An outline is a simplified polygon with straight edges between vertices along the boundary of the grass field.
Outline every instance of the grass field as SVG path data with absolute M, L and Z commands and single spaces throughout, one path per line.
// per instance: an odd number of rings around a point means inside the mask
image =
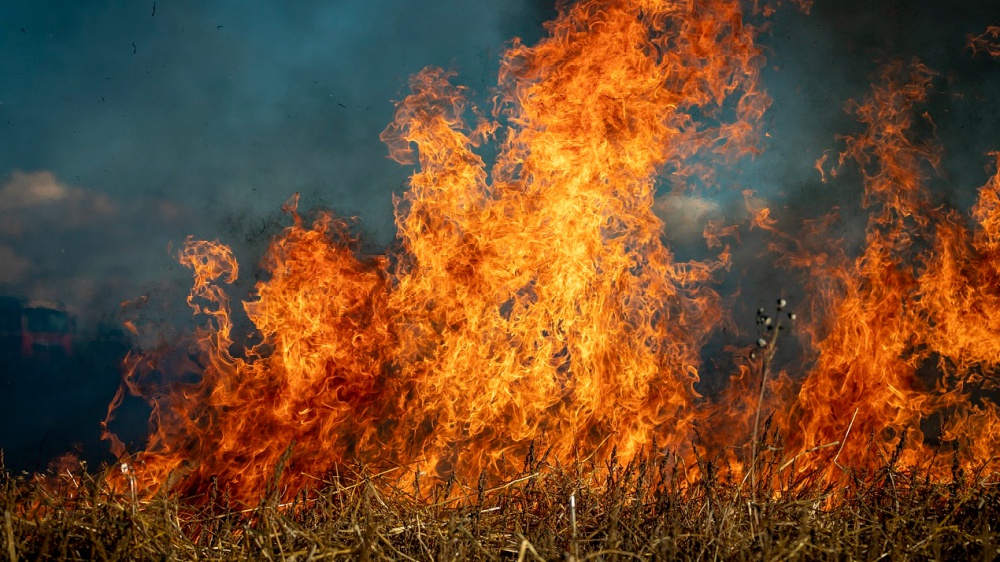
M 1000 491 L 995 474 L 972 474 L 956 468 L 950 478 L 934 480 L 919 471 L 896 466 L 893 455 L 867 470 L 845 470 L 842 484 L 834 485 L 784 469 L 776 449 L 764 447 L 772 456 L 763 455 L 755 490 L 746 479 L 726 478 L 726 469 L 704 461 L 685 472 L 706 475 L 694 479 L 670 464 L 667 456 L 646 457 L 628 462 L 582 463 L 567 468 L 532 459 L 503 482 L 447 482 L 424 486 L 404 469 L 374 474 L 358 469 L 318 478 L 316 488 L 282 504 L 278 486 L 262 490 L 258 505 L 231 506 L 222 490 L 209 490 L 200 498 L 155 497 L 147 500 L 111 491 L 109 472 L 89 473 L 82 467 L 66 468 L 43 477 L 3 473 L 0 488 L 3 515 L 0 556 L 11 559 L 130 560 L 313 560 L 336 559 L 381 560 L 847 560 L 991 560 L 1000 557 Z

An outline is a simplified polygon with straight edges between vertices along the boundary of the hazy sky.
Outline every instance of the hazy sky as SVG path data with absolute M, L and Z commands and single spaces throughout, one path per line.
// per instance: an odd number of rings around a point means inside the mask
M 0 291 L 61 299 L 83 307 L 93 298 L 107 302 L 144 291 L 143 283 L 175 275 L 166 246 L 190 233 L 242 246 L 251 237 L 257 251 L 263 242 L 261 216 L 269 223 L 292 192 L 302 192 L 302 207 L 325 206 L 347 215 L 360 215 L 373 243 L 383 244 L 392 238 L 391 193 L 400 191 L 409 171 L 388 160 L 378 134 L 392 118 L 393 101 L 405 95 L 407 78 L 429 64 L 455 68 L 467 84 L 485 89 L 495 81 L 498 54 L 510 36 L 538 37 L 553 8 L 523 0 L 496 2 L 462 0 L 333 2 L 158 1 L 154 2 L 7 2 L 0 4 L 0 256 Z
M 482 95 L 495 83 L 498 53 L 515 34 L 532 42 L 542 34 L 541 22 L 555 14 L 551 2 L 524 0 L 209 1 L 98 1 L 73 3 L 39 0 L 0 4 L 0 292 L 60 299 L 80 308 L 103 311 L 114 303 L 164 286 L 182 291 L 186 273 L 174 264 L 166 249 L 188 234 L 230 242 L 250 264 L 282 220 L 277 209 L 292 192 L 302 192 L 302 207 L 325 206 L 345 215 L 358 215 L 373 247 L 392 239 L 391 197 L 402 189 L 408 170 L 387 159 L 378 135 L 392 117 L 393 101 L 406 95 L 406 78 L 429 64 L 457 69 L 460 81 Z M 853 125 L 842 109 L 847 98 L 864 95 L 878 60 L 919 56 L 942 74 L 941 86 L 964 94 L 961 102 L 945 94 L 934 103 L 941 135 L 952 155 L 946 189 L 954 189 L 956 205 L 970 205 L 974 187 L 985 178 L 983 150 L 1000 146 L 996 105 L 1000 66 L 965 49 L 965 35 L 998 23 L 999 2 L 980 0 L 945 2 L 818 0 L 811 15 L 781 11 L 761 41 L 770 53 L 763 83 L 776 101 L 767 119 L 771 148 L 761 159 L 741 163 L 719 190 L 685 202 L 681 212 L 669 208 L 680 201 L 662 200 L 661 212 L 676 224 L 670 236 L 682 255 L 698 255 L 697 233 L 705 216 L 725 214 L 740 221 L 741 187 L 755 188 L 788 223 L 838 206 L 856 207 L 858 186 L 819 183 L 811 164 Z
M 321 207 L 357 216 L 373 251 L 393 239 L 391 196 L 402 191 L 409 170 L 389 160 L 378 136 L 392 117 L 394 102 L 406 95 L 407 78 L 427 65 L 450 67 L 482 100 L 495 83 L 498 55 L 515 34 L 532 43 L 543 33 L 542 22 L 555 14 L 552 0 L 156 0 L 85 1 L 10 0 L 0 3 L 0 293 L 63 300 L 79 313 L 84 332 L 100 317 L 115 326 L 117 303 L 149 293 L 147 314 L 170 321 L 189 316 L 183 300 L 191 279 L 167 251 L 191 234 L 232 244 L 243 265 L 242 290 L 253 286 L 253 268 L 270 236 L 287 222 L 278 209 L 293 192 L 302 192 L 301 208 Z M 709 255 L 699 232 L 706 218 L 722 218 L 743 224 L 735 263 L 720 289 L 733 297 L 734 321 L 752 331 L 753 310 L 782 294 L 794 305 L 803 300 L 785 274 L 770 264 L 761 233 L 748 231 L 741 190 L 754 189 L 790 233 L 801 221 L 840 206 L 844 219 L 831 234 L 855 243 L 863 233 L 864 215 L 858 208 L 861 188 L 854 173 L 822 185 L 812 163 L 856 126 L 842 108 L 849 98 L 864 96 L 881 62 L 918 57 L 939 73 L 937 92 L 928 107 L 948 156 L 934 187 L 941 201 L 967 211 L 985 178 L 986 151 L 1000 149 L 1000 61 L 976 57 L 965 47 L 966 36 L 1000 23 L 999 0 L 817 0 L 810 15 L 781 10 L 760 38 L 769 58 L 761 79 L 775 102 L 765 118 L 767 152 L 727 170 L 716 190 L 679 199 L 663 193 L 656 208 L 667 223 L 666 237 L 682 260 Z M 80 441 L 91 455 L 108 451 L 98 440 L 98 423 L 117 383 L 118 348 L 108 344 L 71 371 L 50 379 L 14 374 L 0 384 L 0 448 L 6 449 L 8 466 L 36 468 Z M 141 439 L 145 415 L 122 412 L 116 431 Z M 704 354 L 714 361 L 725 343 L 747 344 L 747 335 L 719 334 Z M 706 360 L 704 381 L 725 381 L 728 367 Z M 19 394 L 8 395 L 10 384 L 33 383 Z

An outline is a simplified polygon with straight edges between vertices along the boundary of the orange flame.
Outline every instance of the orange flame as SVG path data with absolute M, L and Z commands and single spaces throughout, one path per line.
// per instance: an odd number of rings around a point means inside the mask
M 953 461 L 936 453 L 938 443 L 957 443 L 963 468 L 993 462 L 1000 451 L 1000 411 L 993 400 L 1000 349 L 1000 171 L 981 189 L 971 232 L 960 215 L 935 204 L 928 183 L 942 152 L 914 131 L 929 93 L 935 74 L 918 62 L 885 67 L 869 98 L 848 106 L 861 123 L 828 171 L 826 153 L 816 163 L 824 184 L 851 160 L 860 166 L 869 218 L 863 252 L 855 259 L 827 236 L 835 214 L 807 223 L 804 236 L 783 235 L 770 208 L 749 189 L 742 194 L 752 222 L 784 253 L 781 263 L 808 273 L 802 342 L 806 372 L 768 374 L 782 321 L 759 315 L 759 352 L 745 350 L 721 402 L 711 404 L 696 393 L 703 345 L 727 319 L 713 282 L 731 258 L 723 239 L 738 235 L 735 227 L 709 222 L 704 238 L 720 255 L 707 261 L 678 262 L 662 240 L 663 224 L 653 211 L 657 181 L 664 174 L 683 189 L 711 182 L 713 167 L 757 152 L 758 125 L 770 101 L 757 82 L 762 57 L 736 0 L 589 0 L 564 8 L 536 47 L 515 41 L 503 56 L 493 112 L 480 112 L 447 72 L 429 68 L 416 75 L 382 138 L 396 162 L 417 165 L 404 196 L 395 202 L 398 247 L 386 256 L 363 256 L 346 223 L 323 212 L 308 226 L 298 214 L 296 197 L 285 206 L 294 223 L 272 242 L 264 263 L 267 274 L 243 308 L 256 333 L 250 344 L 237 344 L 226 285 L 238 279 L 233 253 L 221 243 L 187 240 L 178 258 L 195 273 L 188 305 L 207 322 L 185 346 L 129 356 L 124 387 L 110 407 L 108 422 L 127 391 L 147 398 L 153 406 L 151 438 L 127 473 L 146 494 L 165 486 L 187 495 L 204 494 L 213 482 L 235 500 L 257 499 L 278 470 L 285 493 L 293 494 L 349 462 L 470 481 L 482 474 L 501 474 L 505 460 L 527 458 L 537 443 L 556 464 L 586 456 L 635 455 L 657 443 L 686 461 L 704 453 L 721 453 L 737 473 L 756 460 L 762 412 L 774 410 L 796 470 L 834 480 L 845 477 L 841 469 L 891 458 L 942 473 Z M 491 167 L 476 150 L 491 141 L 498 147 Z M 750 454 L 731 449 L 753 438 Z M 125 447 L 108 433 L 119 456 Z
M 396 161 L 419 164 L 395 210 L 400 251 L 385 257 L 361 258 L 344 224 L 323 213 L 309 228 L 299 218 L 272 244 L 265 262 L 270 278 L 257 284 L 255 298 L 243 306 L 262 340 L 242 349 L 233 341 L 229 302 L 222 285 L 236 280 L 237 266 L 230 251 L 219 243 L 188 240 L 178 257 L 196 273 L 189 305 L 210 320 L 190 344 L 193 363 L 161 354 L 131 356 L 126 380 L 129 391 L 153 398 L 153 434 L 139 461 L 144 489 L 166 485 L 193 495 L 215 480 L 235 499 L 257 497 L 279 463 L 287 468 L 282 484 L 292 493 L 348 460 L 470 479 L 498 470 L 502 458 L 523 458 L 535 441 L 560 463 L 590 453 L 634 455 L 654 440 L 680 451 L 689 445 L 702 345 L 723 319 L 719 297 L 708 282 L 729 260 L 726 247 L 715 261 L 678 263 L 661 240 L 663 225 L 652 210 L 658 175 L 669 172 L 677 183 L 711 181 L 709 158 L 725 162 L 756 151 L 757 123 L 770 101 L 756 84 L 761 55 L 736 1 L 585 1 L 563 9 L 544 40 L 530 48 L 516 40 L 503 57 L 492 121 L 473 107 L 448 73 L 429 68 L 411 79 L 412 94 L 402 101 L 382 137 Z M 489 170 L 474 148 L 493 137 L 500 140 L 495 164 Z
M 899 462 L 942 472 L 952 461 L 948 455 L 938 455 L 926 438 L 929 430 L 935 442 L 961 441 L 964 465 L 991 462 L 998 452 L 996 436 L 997 410 L 991 401 L 974 407 L 973 394 L 983 397 L 981 390 L 993 386 L 987 373 L 996 366 L 1000 344 L 992 317 L 1000 303 L 990 285 L 998 176 L 983 188 L 974 214 L 980 225 L 971 244 L 960 216 L 932 205 L 926 174 L 940 163 L 940 148 L 918 142 L 912 128 L 917 105 L 925 101 L 934 75 L 925 66 L 914 62 L 906 73 L 900 64 L 887 67 L 869 100 L 850 106 L 866 129 L 859 135 L 846 137 L 846 148 L 839 157 L 842 165 L 849 157 L 860 165 L 865 184 L 864 204 L 871 208 L 864 253 L 852 262 L 844 259 L 812 263 L 812 274 L 830 278 L 824 285 L 814 284 L 824 311 L 822 324 L 814 328 L 817 359 L 783 422 L 795 452 L 810 451 L 829 444 L 842 465 L 860 466 L 889 458 L 896 449 Z M 803 471 L 823 467 L 842 475 L 825 457 L 817 455 L 799 465 Z

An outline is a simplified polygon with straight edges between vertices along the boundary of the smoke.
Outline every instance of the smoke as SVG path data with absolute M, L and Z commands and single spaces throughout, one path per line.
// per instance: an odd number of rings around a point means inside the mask
M 854 132 L 857 126 L 843 108 L 848 99 L 860 99 L 868 92 L 880 66 L 895 61 L 907 63 L 916 58 L 938 73 L 934 86 L 936 93 L 925 109 L 935 125 L 927 134 L 928 139 L 944 145 L 946 156 L 935 187 L 942 199 L 965 211 L 972 205 L 976 190 L 987 178 L 985 153 L 1000 146 L 996 133 L 999 115 L 990 102 L 1000 96 L 1000 77 L 997 73 L 997 62 L 983 55 L 975 57 L 967 45 L 967 35 L 979 33 L 1000 20 L 1000 5 L 991 1 L 967 0 L 954 4 L 927 1 L 847 2 L 817 2 L 809 15 L 788 11 L 779 12 L 762 42 L 768 50 L 768 63 L 761 76 L 774 101 L 767 118 L 771 126 L 769 148 L 757 161 L 746 165 L 751 180 L 788 210 L 774 215 L 790 223 L 823 214 L 836 206 L 849 212 L 859 206 L 861 183 L 850 173 L 823 185 L 813 163 L 824 154 L 840 148 L 836 137 Z
M 107 198 L 117 211 L 115 218 L 137 228 L 131 231 L 102 220 L 128 243 L 104 245 L 102 259 L 142 278 L 121 285 L 116 297 L 131 299 L 149 267 L 164 269 L 167 241 L 180 242 L 186 234 L 234 243 L 247 264 L 257 260 L 267 236 L 246 236 L 245 225 L 265 223 L 267 235 L 280 223 L 278 208 L 294 191 L 302 193 L 302 208 L 331 207 L 343 216 L 358 216 L 372 246 L 383 246 L 393 239 L 392 196 L 402 190 L 409 171 L 386 160 L 386 150 L 377 136 L 392 118 L 393 100 L 403 97 L 408 77 L 428 64 L 455 69 L 485 100 L 496 78 L 497 59 L 506 42 L 517 34 L 531 41 L 542 34 L 541 22 L 554 12 L 542 2 L 469 3 L 456 0 L 440 2 L 288 3 L 162 2 L 104 2 L 70 6 L 48 2 L 3 5 L 0 16 L 6 27 L 0 38 L 4 54 L 0 69 L 10 79 L 0 84 L 0 177 L 14 183 L 14 170 L 48 171 L 57 183 Z M 4 250 L 30 263 L 16 278 L 9 269 L 4 275 L 8 291 L 34 293 L 43 276 L 51 282 L 64 272 L 47 270 L 46 245 L 23 241 Z M 69 255 L 93 255 L 95 239 L 77 236 L 79 224 L 50 224 L 50 239 L 58 237 Z M 187 213 L 187 231 L 144 218 L 131 221 L 125 214 L 141 212 L 153 200 Z M 99 285 L 106 270 L 83 264 Z M 51 208 L 60 213 L 68 208 L 66 203 Z M 165 258 L 151 265 L 150 254 Z M 80 309 L 93 306 L 82 299 Z
M 323 206 L 359 218 L 371 246 L 382 247 L 394 237 L 391 198 L 404 188 L 408 170 L 387 161 L 378 134 L 392 118 L 393 100 L 403 97 L 407 76 L 430 64 L 454 69 L 486 106 L 500 51 L 511 36 L 533 41 L 543 33 L 542 22 L 555 14 L 553 3 L 535 0 L 489 4 L 446 2 L 297 3 L 294 7 L 272 2 L 246 4 L 165 2 L 103 3 L 54 9 L 45 2 L 4 6 L 0 12 L 8 27 L 0 37 L 6 55 L 0 67 L 12 79 L 0 86 L 0 172 L 12 183 L 14 170 L 45 170 L 65 185 L 106 197 L 124 222 L 123 209 L 136 213 L 137 201 L 158 201 L 189 214 L 189 229 L 140 222 L 134 232 L 119 232 L 131 244 L 109 244 L 103 263 L 144 261 L 140 266 L 121 266 L 121 274 L 168 267 L 165 247 L 188 234 L 235 244 L 245 263 L 253 263 L 281 219 L 277 209 L 292 192 L 302 192 L 301 207 Z M 862 95 L 880 61 L 918 57 L 941 72 L 942 95 L 930 109 L 951 157 L 946 162 L 948 199 L 960 206 L 971 206 L 973 187 L 985 180 L 982 155 L 997 124 L 996 111 L 986 102 L 998 87 L 994 62 L 965 48 L 965 37 L 1000 19 L 1000 8 L 985 0 L 966 0 L 960 9 L 933 2 L 850 2 L 817 2 L 809 16 L 788 8 L 778 12 L 760 38 L 768 56 L 762 79 L 774 102 L 767 116 L 767 149 L 758 159 L 739 163 L 722 176 L 717 189 L 697 194 L 691 214 L 675 193 L 659 203 L 674 245 L 704 248 L 698 238 L 707 219 L 746 223 L 740 191 L 748 187 L 780 206 L 773 213 L 785 228 L 839 206 L 854 229 L 864 222 L 850 217 L 860 192 L 854 178 L 822 185 L 812 163 L 854 127 L 842 108 L 846 100 Z M 20 244 L 3 243 L 5 291 L 34 292 L 47 264 L 23 238 Z M 74 256 L 90 253 L 79 245 L 94 240 L 73 236 L 65 249 Z M 79 221 L 50 225 L 53 238 L 64 228 L 79 229 Z M 122 283 L 116 298 L 126 299 L 139 282 Z M 164 260 L 148 264 L 154 252 Z
M 294 192 L 302 193 L 301 208 L 328 207 L 345 216 L 356 216 L 370 246 L 383 247 L 393 239 L 392 198 L 403 190 L 409 170 L 388 161 L 378 133 L 392 120 L 393 102 L 404 96 L 408 76 L 429 65 L 454 69 L 487 107 L 501 50 L 514 35 L 530 43 L 543 34 L 542 22 L 555 14 L 552 1 L 522 0 L 486 3 L 461 0 L 342 2 L 159 2 L 7 3 L 1 6 L 0 118 L 0 293 L 67 302 L 91 326 L 101 318 L 115 323 L 118 302 L 147 294 L 182 310 L 188 275 L 166 250 L 189 234 L 233 245 L 242 264 L 254 264 L 271 235 L 285 223 L 277 208 Z M 843 104 L 864 94 L 881 62 L 918 57 L 938 72 L 938 94 L 927 108 L 947 155 L 935 188 L 941 201 L 967 211 L 986 177 L 984 152 L 1000 147 L 996 101 L 1000 88 L 998 62 L 966 49 L 966 36 L 1000 22 L 1000 4 L 987 0 L 961 2 L 820 0 L 809 15 L 788 9 L 779 11 L 761 36 L 768 62 L 761 70 L 763 84 L 774 100 L 766 118 L 765 152 L 721 171 L 717 186 L 695 193 L 679 193 L 666 177 L 655 209 L 666 224 L 666 235 L 681 257 L 699 258 L 711 252 L 701 235 L 708 221 L 740 225 L 739 238 L 732 238 L 734 265 L 722 283 L 728 294 L 741 293 L 732 315 L 749 330 L 749 311 L 796 286 L 776 274 L 763 232 L 750 230 L 742 191 L 749 188 L 770 205 L 781 230 L 794 234 L 803 222 L 839 208 L 842 219 L 831 235 L 857 246 L 864 224 L 858 177 L 848 172 L 824 184 L 812 164 L 855 127 Z M 166 321 L 188 311 L 156 310 Z M 747 337 L 738 330 L 722 343 L 738 343 Z
M 779 10 L 763 28 L 760 39 L 767 61 L 761 69 L 761 81 L 773 101 L 766 115 L 762 155 L 740 162 L 721 174 L 718 190 L 708 195 L 719 205 L 727 222 L 740 225 L 741 242 L 734 245 L 734 264 L 725 285 L 741 292 L 734 314 L 738 326 L 741 318 L 748 321 L 756 307 L 768 305 L 780 294 L 788 294 L 793 305 L 805 299 L 792 274 L 781 269 L 767 248 L 768 235 L 750 230 L 740 191 L 750 189 L 768 203 L 779 230 L 793 237 L 801 236 L 802 222 L 835 213 L 839 216 L 829 227 L 828 236 L 842 244 L 850 256 L 857 254 L 863 242 L 867 211 L 861 208 L 862 184 L 856 171 L 847 165 L 836 178 L 822 178 L 814 163 L 825 155 L 832 159 L 843 146 L 840 137 L 854 133 L 859 126 L 844 108 L 849 100 L 862 98 L 870 91 L 879 69 L 887 63 L 920 60 L 937 73 L 932 100 L 923 108 L 928 114 L 925 140 L 943 145 L 946 156 L 931 183 L 937 202 L 967 213 L 974 202 L 977 188 L 987 180 L 988 152 L 1000 147 L 997 135 L 1000 117 L 992 102 L 1000 97 L 998 62 L 985 55 L 973 56 L 966 39 L 1000 21 L 1000 5 L 993 1 L 967 0 L 956 5 L 929 1 L 868 2 L 849 0 L 816 2 L 809 14 L 789 9 Z
M 0 291 L 26 298 L 66 302 L 75 314 L 81 315 L 90 324 L 115 307 L 124 291 L 139 292 L 144 283 L 161 283 L 170 280 L 169 270 L 176 269 L 165 252 L 170 236 L 182 236 L 184 231 L 193 226 L 190 212 L 175 202 L 163 199 L 135 198 L 126 201 L 116 200 L 106 193 L 63 184 L 49 171 L 27 173 L 15 170 L 0 188 L 0 252 L 4 265 L 0 274 Z
M 170 252 L 189 235 L 232 244 L 245 269 L 237 291 L 253 286 L 253 267 L 270 237 L 288 222 L 278 209 L 293 192 L 301 192 L 301 208 L 328 207 L 343 216 L 357 216 L 369 246 L 381 249 L 393 239 L 392 197 L 401 192 L 409 171 L 389 161 L 378 135 L 392 118 L 395 100 L 404 97 L 408 77 L 429 64 L 453 69 L 485 99 L 495 81 L 498 55 L 514 35 L 535 41 L 554 10 L 540 2 L 471 3 L 459 0 L 432 2 L 207 2 L 152 0 L 127 3 L 108 1 L 69 5 L 49 1 L 1 4 L 0 156 L 0 295 L 65 302 L 79 318 L 78 356 L 68 364 L 0 365 L 0 444 L 10 468 L 37 468 L 78 441 L 86 445 L 85 456 L 98 460 L 108 447 L 97 442 L 98 423 L 120 377 L 117 364 L 125 350 L 120 323 L 135 314 L 162 326 L 159 336 L 169 340 L 191 320 L 183 299 L 191 278 Z M 129 433 L 127 412 L 115 431 Z M 140 433 L 145 425 L 138 414 L 132 420 Z

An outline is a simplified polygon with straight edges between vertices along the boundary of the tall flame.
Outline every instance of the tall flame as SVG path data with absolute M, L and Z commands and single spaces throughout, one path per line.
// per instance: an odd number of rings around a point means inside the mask
M 680 450 L 689 444 L 702 346 L 724 317 L 710 280 L 730 259 L 726 247 L 715 261 L 678 263 L 660 238 L 664 225 L 651 210 L 659 176 L 668 173 L 679 187 L 711 180 L 709 163 L 755 152 L 756 124 L 770 101 L 756 83 L 760 52 L 735 0 L 585 1 L 566 8 L 547 27 L 550 36 L 531 48 L 515 40 L 503 57 L 492 117 L 475 109 L 448 73 L 430 68 L 415 76 L 383 138 L 395 160 L 419 165 L 395 211 L 400 250 L 385 257 L 361 257 L 345 225 L 324 213 L 309 227 L 299 218 L 272 244 L 265 262 L 269 277 L 243 307 L 263 340 L 237 352 L 224 285 L 236 279 L 237 266 L 229 249 L 217 242 L 187 241 L 179 259 L 196 273 L 189 304 L 210 321 L 191 342 L 196 377 L 178 378 L 161 354 L 132 356 L 126 381 L 130 391 L 150 397 L 154 408 L 152 435 L 139 463 L 143 485 L 150 490 L 166 484 L 183 493 L 197 493 L 214 480 L 234 498 L 256 498 L 279 463 L 286 468 L 283 485 L 294 491 L 349 460 L 471 479 L 499 469 L 500 458 L 522 459 L 535 442 L 561 463 L 583 454 L 635 453 L 654 440 Z M 489 169 L 475 147 L 497 139 L 496 161 Z
M 972 224 L 935 201 L 929 186 L 943 151 L 918 133 L 934 123 L 923 109 L 935 75 L 919 62 L 886 66 L 868 98 L 849 105 L 862 129 L 845 138 L 835 166 L 825 154 L 816 164 L 824 183 L 850 162 L 858 164 L 865 189 L 862 204 L 870 213 L 863 250 L 854 258 L 836 243 L 783 234 L 771 209 L 749 189 L 743 193 L 754 227 L 769 233 L 785 264 L 806 272 L 805 372 L 769 373 L 777 337 L 760 338 L 762 352 L 740 365 L 720 403 L 697 395 L 703 345 L 727 319 L 713 282 L 731 260 L 723 241 L 735 227 L 710 222 L 704 236 L 717 258 L 679 263 L 661 238 L 665 226 L 653 211 L 656 189 L 665 177 L 679 191 L 712 182 L 712 169 L 757 152 L 758 125 L 770 101 L 757 82 L 761 56 L 736 0 L 588 0 L 563 8 L 537 46 L 514 41 L 503 56 L 492 113 L 478 110 L 448 72 L 429 68 L 416 75 L 382 137 L 395 161 L 418 166 L 395 209 L 398 244 L 387 255 L 364 256 L 347 223 L 322 212 L 308 225 L 289 201 L 293 224 L 272 242 L 264 262 L 265 276 L 243 309 L 255 329 L 254 344 L 237 344 L 226 285 L 236 281 L 238 268 L 232 252 L 222 243 L 188 240 L 178 256 L 196 278 L 188 303 L 206 322 L 187 345 L 128 357 L 124 388 L 112 405 L 109 419 L 127 391 L 147 398 L 154 408 L 150 438 L 132 473 L 147 492 L 166 486 L 183 494 L 204 493 L 213 482 L 235 499 L 253 500 L 280 469 L 284 489 L 293 494 L 349 462 L 471 481 L 544 448 L 552 462 L 570 463 L 582 456 L 635 455 L 657 443 L 688 461 L 702 454 L 724 454 L 735 472 L 755 465 L 762 412 L 772 411 L 796 470 L 828 479 L 843 478 L 843 467 L 893 460 L 942 473 L 956 461 L 963 467 L 994 466 L 1000 450 L 1000 410 L 995 403 L 1000 340 L 1000 171 L 981 189 Z M 805 225 L 822 240 L 832 216 Z M 496 146 L 492 165 L 479 154 L 488 142 Z M 760 326 L 779 334 L 778 323 L 761 315 Z M 936 454 L 944 443 L 955 444 L 956 457 Z M 120 456 L 124 445 L 108 432 Z
M 996 316 L 1000 302 L 996 290 L 995 265 L 998 175 L 982 188 L 974 214 L 979 226 L 971 238 L 958 213 L 933 204 L 928 184 L 929 173 L 940 164 L 941 148 L 920 141 L 914 125 L 917 118 L 933 126 L 928 113 L 917 113 L 929 94 L 934 73 L 918 62 L 886 66 L 870 98 L 850 106 L 865 130 L 846 139 L 840 163 L 852 158 L 860 167 L 865 187 L 863 204 L 871 209 L 864 251 L 854 261 L 822 253 L 800 259 L 822 283 L 814 283 L 821 320 L 809 335 L 817 340 L 815 366 L 801 384 L 794 405 L 782 419 L 794 451 L 802 452 L 833 444 L 842 465 L 858 466 L 890 459 L 940 473 L 953 463 L 952 456 L 939 454 L 936 443 L 952 442 L 962 450 L 963 466 L 986 465 L 1000 452 L 997 442 L 998 410 L 984 392 L 994 387 L 1000 341 Z M 800 464 L 802 470 L 824 469 L 843 474 L 819 454 Z

